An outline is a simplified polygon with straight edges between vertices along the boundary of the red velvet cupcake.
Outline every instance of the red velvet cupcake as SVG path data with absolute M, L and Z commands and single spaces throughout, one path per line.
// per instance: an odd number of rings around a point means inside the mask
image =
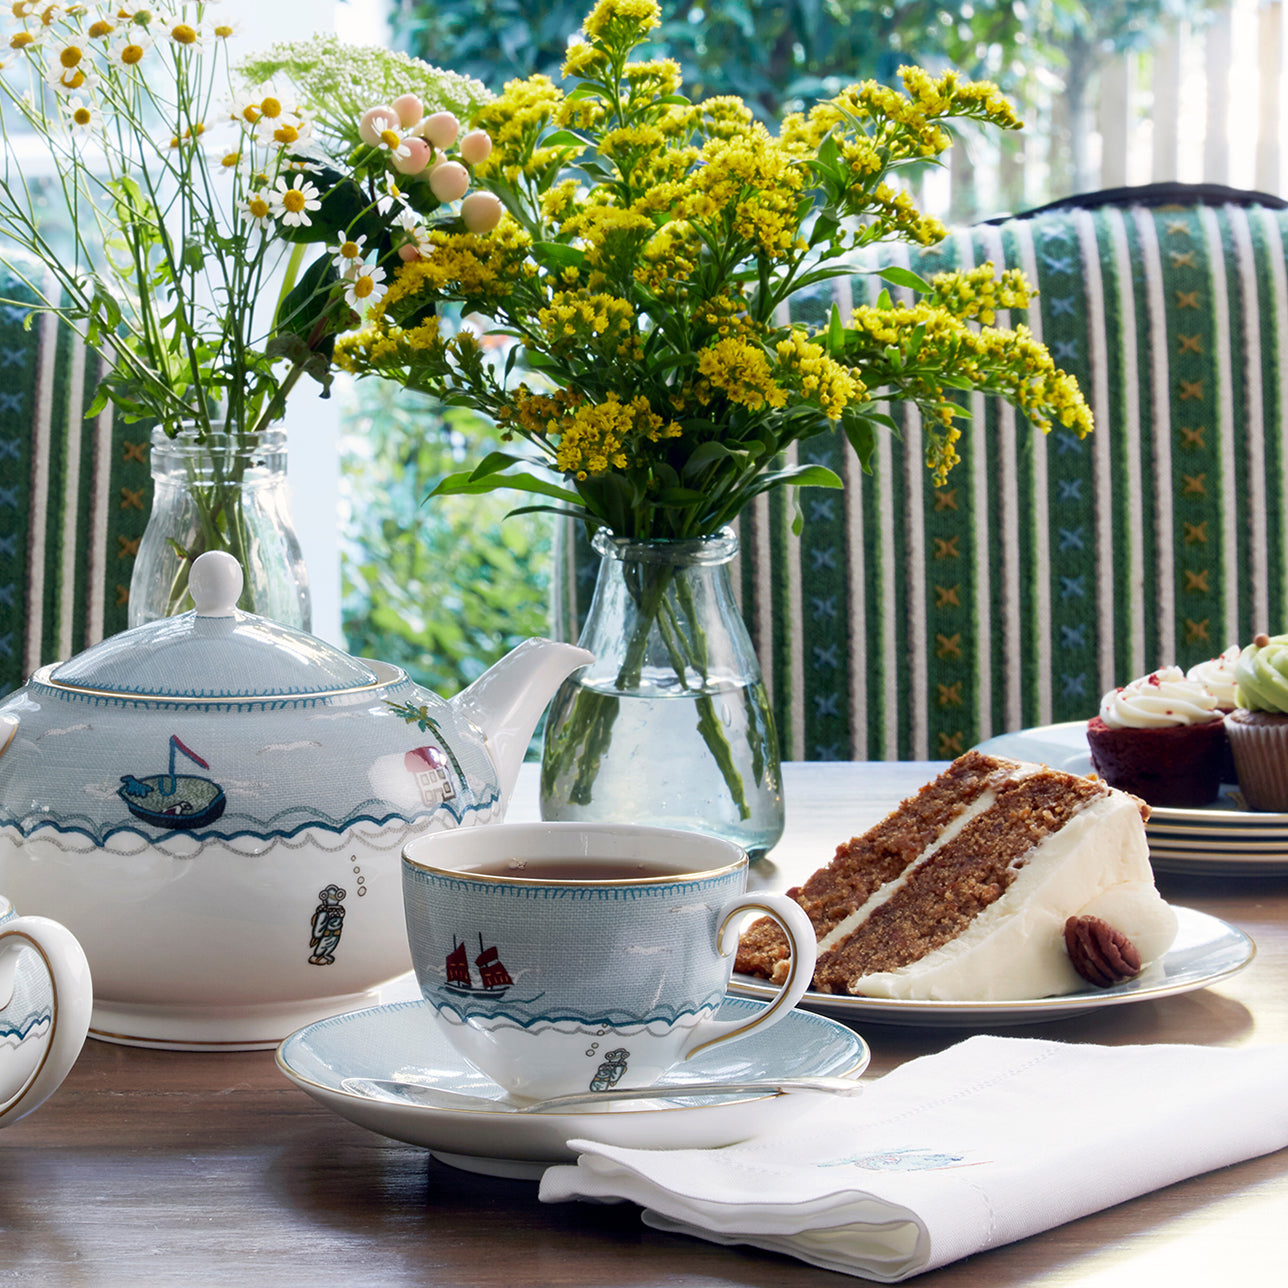
M 1099 714 L 1088 723 L 1087 736 L 1094 770 L 1111 786 L 1132 793 L 1154 806 L 1189 808 L 1211 804 L 1219 795 L 1226 744 L 1223 718 L 1214 695 L 1201 683 L 1188 679 L 1179 668 L 1169 666 L 1104 695 Z

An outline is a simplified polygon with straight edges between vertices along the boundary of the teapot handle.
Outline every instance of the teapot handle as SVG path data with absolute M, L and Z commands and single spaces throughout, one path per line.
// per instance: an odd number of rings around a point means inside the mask
M 39 1107 L 59 1087 L 79 1056 L 88 1031 L 92 1008 L 92 981 L 86 956 L 73 934 L 59 923 L 43 917 L 14 917 L 0 924 L 0 1035 L 13 1040 L 0 1043 L 0 1127 L 7 1126 Z M 44 1038 L 24 1031 L 33 1017 L 10 1015 L 19 954 L 25 948 L 35 951 L 49 983 L 49 1028 Z M 28 1051 L 36 1066 L 16 1088 L 6 1084 L 6 1065 L 22 1065 L 24 1049 L 30 1043 L 36 1048 Z

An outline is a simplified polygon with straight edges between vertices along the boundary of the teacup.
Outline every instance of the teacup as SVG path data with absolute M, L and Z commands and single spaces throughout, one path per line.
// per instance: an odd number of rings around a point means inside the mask
M 633 825 L 544 822 L 438 832 L 412 840 L 403 851 L 403 889 L 411 953 L 422 994 L 442 1031 L 462 1056 L 514 1096 L 535 1099 L 620 1087 L 648 1087 L 674 1065 L 701 1050 L 763 1029 L 783 1018 L 811 983 L 816 949 L 814 930 L 801 908 L 783 894 L 747 893 L 748 855 L 731 841 L 692 832 Z M 791 973 L 776 1000 L 750 1020 L 722 1021 L 712 1018 L 726 993 L 741 924 L 749 912 L 769 915 L 782 927 L 791 944 Z
M 39 1107 L 61 1084 L 80 1053 L 88 1031 L 92 1006 L 92 982 L 84 952 L 71 932 L 57 922 L 38 916 L 20 917 L 9 900 L 0 895 L 0 1127 L 7 1126 Z

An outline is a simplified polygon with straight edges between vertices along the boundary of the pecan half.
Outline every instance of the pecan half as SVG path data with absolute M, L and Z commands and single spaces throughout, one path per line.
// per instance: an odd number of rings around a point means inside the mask
M 1072 965 L 1079 975 L 1093 985 L 1104 988 L 1139 974 L 1142 965 L 1139 952 L 1127 936 L 1101 919 L 1090 916 L 1073 916 L 1066 921 L 1064 929 L 1065 944 Z

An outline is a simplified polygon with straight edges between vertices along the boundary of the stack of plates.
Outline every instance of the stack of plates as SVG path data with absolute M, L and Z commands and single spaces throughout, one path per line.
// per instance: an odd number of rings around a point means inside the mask
M 1248 812 L 1236 787 L 1226 786 L 1217 802 L 1206 808 L 1186 809 L 1153 806 L 1147 828 L 1152 864 L 1161 871 L 1201 874 L 1263 874 L 1288 872 L 1288 814 Z M 1039 727 L 999 736 L 980 744 L 980 750 L 997 755 L 1045 764 L 1071 773 L 1086 774 L 1092 770 L 1085 734 L 1085 721 Z

